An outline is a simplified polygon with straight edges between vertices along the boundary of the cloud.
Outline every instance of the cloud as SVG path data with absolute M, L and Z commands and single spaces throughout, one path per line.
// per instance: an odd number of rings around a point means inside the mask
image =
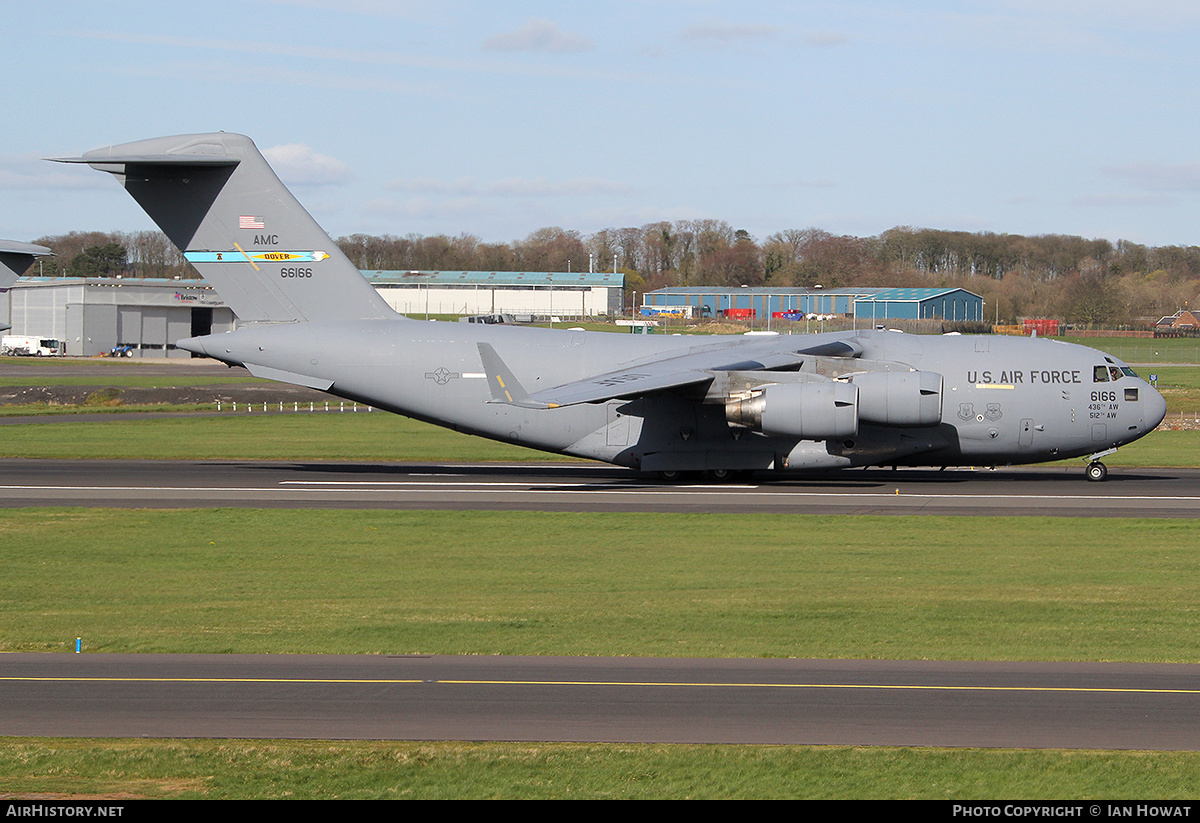
M 482 48 L 488 51 L 553 52 L 579 52 L 591 50 L 594 46 L 593 42 L 585 36 L 563 30 L 554 22 L 534 17 L 517 29 L 513 31 L 491 36 L 484 41 Z
M 800 35 L 799 39 L 802 44 L 815 47 L 831 47 L 844 45 L 850 42 L 849 37 L 839 32 L 825 31 L 827 32 L 812 32 Z
M 475 194 L 478 190 L 478 186 L 474 178 L 464 177 L 450 182 L 443 181 L 431 178 L 413 178 L 394 181 L 386 186 L 390 190 L 425 195 L 444 195 L 449 194 L 461 196 Z
M 340 14 L 353 13 L 365 16 L 387 18 L 411 18 L 423 13 L 429 8 L 435 8 L 437 4 L 422 0 L 262 0 L 268 4 L 290 6 L 336 12 Z
M 463 197 L 441 200 L 420 196 L 400 201 L 389 198 L 378 198 L 367 203 L 363 208 L 364 213 L 375 216 L 413 220 L 442 220 L 451 219 L 466 223 L 475 217 L 483 218 L 492 213 L 475 197 Z
M 640 75 L 623 72 L 607 65 L 602 69 L 579 69 L 553 65 L 537 65 L 529 61 L 465 59 L 455 54 L 423 55 L 409 50 L 377 51 L 335 48 L 277 42 L 150 35 L 89 30 L 65 32 L 66 36 L 102 41 L 173 47 L 178 50 L 218 51 L 253 55 L 258 59 L 265 55 L 299 58 L 308 61 L 320 59 L 356 66 L 412 67 L 447 72 L 464 72 L 489 75 L 529 77 L 550 77 L 613 81 L 645 80 Z M 268 79 L 289 82 L 287 74 L 282 72 Z M 378 87 L 382 81 L 372 80 L 367 87 Z M 317 82 L 323 86 L 335 85 L 328 82 Z M 337 81 L 337 85 L 345 85 L 350 81 Z M 243 65 L 241 75 L 246 76 L 247 71 Z M 310 72 L 309 76 L 323 77 Z
M 619 194 L 631 192 L 631 188 L 625 184 L 598 178 L 577 178 L 554 182 L 541 178 L 535 179 L 509 178 L 490 183 L 486 189 L 488 194 L 510 197 L 570 196 L 604 194 Z
M 551 181 L 544 178 L 507 178 L 483 184 L 473 178 L 465 177 L 449 182 L 426 178 L 413 178 L 395 181 L 387 185 L 387 189 L 426 196 L 442 195 L 508 197 L 541 197 L 582 196 L 630 193 L 633 189 L 628 184 L 599 178 L 575 178 L 559 181 Z
M 1115 195 L 1087 195 L 1071 199 L 1071 205 L 1079 207 L 1096 208 L 1118 208 L 1137 207 L 1174 208 L 1178 205 L 1177 198 L 1162 194 L 1119 194 Z
M 305 144 L 284 144 L 265 149 L 262 153 L 275 171 L 285 183 L 297 185 L 337 185 L 347 182 L 351 177 L 350 169 L 344 162 L 316 152 Z
M 96 189 L 111 187 L 111 178 L 107 175 L 97 175 L 86 167 L 70 166 L 48 163 L 39 158 L 31 156 L 11 156 L 0 156 L 0 190 L 28 190 L 37 191 L 51 189 Z
M 781 29 L 772 25 L 734 23 L 726 21 L 712 20 L 687 26 L 678 36 L 683 41 L 716 43 L 720 45 L 730 45 L 734 43 L 765 39 L 781 34 Z
M 1105 170 L 1109 175 L 1123 179 L 1132 186 L 1143 190 L 1160 192 L 1167 191 L 1200 191 L 1200 163 L 1163 164 L 1153 163 L 1135 163 L 1109 167 Z
M 826 178 L 792 178 L 794 179 L 781 180 L 764 183 L 752 184 L 751 188 L 760 188 L 774 190 L 817 189 L 833 188 L 838 185 L 834 180 Z

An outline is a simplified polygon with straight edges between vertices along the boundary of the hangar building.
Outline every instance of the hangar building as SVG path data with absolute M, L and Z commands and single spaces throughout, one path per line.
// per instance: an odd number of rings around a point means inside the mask
M 615 315 L 622 312 L 624 274 L 609 272 L 498 272 L 474 271 L 363 271 L 364 275 L 395 310 L 404 314 L 446 314 L 469 315 L 485 314 L 597 316 Z
M 186 280 L 86 278 L 27 278 L 20 281 L 0 297 L 0 317 L 7 317 L 13 328 L 12 334 L 34 334 L 63 341 L 66 355 L 89 356 L 108 352 L 115 346 L 130 346 L 134 356 L 167 357 L 191 357 L 191 353 L 175 350 L 174 342 L 183 338 L 229 330 L 234 327 L 234 314 L 203 280 Z
M 691 287 L 662 289 L 643 294 L 643 306 L 652 307 L 691 306 L 692 316 L 734 316 L 764 318 L 783 312 L 854 317 L 860 320 L 914 319 L 939 319 L 953 321 L 982 320 L 983 302 L 980 296 L 959 288 L 915 288 L 909 289 L 853 288 L 842 289 Z

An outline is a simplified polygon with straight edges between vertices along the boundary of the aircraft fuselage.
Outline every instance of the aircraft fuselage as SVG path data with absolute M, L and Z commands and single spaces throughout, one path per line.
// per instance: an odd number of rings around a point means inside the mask
M 529 393 L 641 362 L 730 343 L 729 338 L 679 336 L 639 337 L 591 332 L 424 322 L 397 318 L 346 323 L 265 324 L 181 342 L 180 346 L 249 368 L 255 373 L 315 387 L 386 410 L 493 439 L 653 471 L 837 468 L 888 463 L 925 466 L 1019 464 L 1096 454 L 1126 444 L 1152 430 L 1166 413 L 1161 395 L 1118 360 L 1093 349 L 1054 340 L 987 336 L 922 336 L 883 331 L 743 338 L 733 350 L 739 356 L 813 340 L 850 340 L 862 348 L 861 360 L 886 362 L 942 375 L 941 415 L 932 426 L 889 426 L 863 422 L 848 436 L 813 439 L 753 431 L 727 423 L 723 398 L 673 392 L 539 410 L 493 401 L 478 345 L 487 342 Z M 827 368 L 858 371 L 860 359 L 805 357 L 797 370 L 754 373 L 759 380 L 828 379 Z

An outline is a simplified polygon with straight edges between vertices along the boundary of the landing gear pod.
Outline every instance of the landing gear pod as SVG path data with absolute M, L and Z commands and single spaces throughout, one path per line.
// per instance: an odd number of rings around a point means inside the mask
M 750 428 L 768 435 L 813 440 L 854 437 L 858 430 L 858 387 L 848 383 L 829 382 L 822 383 L 772 384 L 764 387 L 759 394 L 744 400 L 732 400 L 726 404 L 726 419 L 730 424 Z
M 935 372 L 917 371 L 901 372 L 874 372 L 856 375 L 851 378 L 859 390 L 858 411 L 860 420 L 881 425 L 907 427 L 926 427 L 939 425 L 942 415 L 942 375 Z

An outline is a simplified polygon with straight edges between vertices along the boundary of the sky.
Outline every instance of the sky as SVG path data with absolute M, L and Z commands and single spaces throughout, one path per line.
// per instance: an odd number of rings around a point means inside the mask
M 814 227 L 835 233 L 871 237 L 896 226 L 1022 234 L 1067 234 L 1159 245 L 1200 245 L 1200 5 L 1190 0 L 981 0 L 974 2 L 695 0 L 556 2 L 436 0 L 218 0 L 185 4 L 115 0 L 45 4 L 0 0 L 7 35 L 0 59 L 10 125 L 0 147 L 0 238 L 23 241 L 73 231 L 139 231 L 154 226 L 108 174 L 41 160 L 149 137 L 225 130 L 249 135 L 317 220 L 334 237 L 350 234 L 472 234 L 487 242 L 511 242 L 549 225 L 579 232 L 697 218 L 719 219 L 762 240 L 776 231 Z

